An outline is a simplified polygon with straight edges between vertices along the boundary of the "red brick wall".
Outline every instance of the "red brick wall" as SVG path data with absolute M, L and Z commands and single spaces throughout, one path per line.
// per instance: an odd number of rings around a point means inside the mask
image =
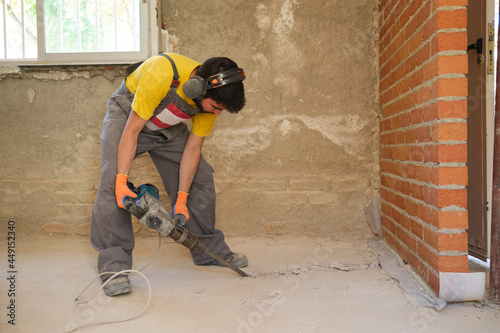
M 379 5 L 380 19 L 380 100 L 382 115 L 380 128 L 381 136 L 381 200 L 383 232 L 385 239 L 418 274 L 437 292 L 439 287 L 439 272 L 467 272 L 467 224 L 467 137 L 467 61 L 466 12 L 467 0 L 381 0 Z

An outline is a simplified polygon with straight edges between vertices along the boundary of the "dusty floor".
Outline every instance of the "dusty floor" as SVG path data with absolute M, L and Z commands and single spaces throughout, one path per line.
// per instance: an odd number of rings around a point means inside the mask
M 76 332 L 232 332 L 236 333 L 269 332 L 498 332 L 500 325 L 500 307 L 486 302 L 473 302 L 449 304 L 440 312 L 424 307 L 399 287 L 379 265 L 378 258 L 366 241 L 346 242 L 333 242 L 317 238 L 227 238 L 234 251 L 247 253 L 251 264 L 243 270 L 254 277 L 242 278 L 227 268 L 194 266 L 186 249 L 168 239 L 163 239 L 158 258 L 143 271 L 151 283 L 152 293 L 150 304 L 142 315 L 131 321 L 83 328 Z M 8 324 L 8 302 L 6 278 L 2 278 L 0 304 L 2 311 L 0 332 L 63 332 L 81 325 L 104 321 L 125 319 L 139 313 L 148 300 L 148 285 L 140 275 L 132 276 L 133 293 L 111 299 L 100 293 L 91 301 L 81 306 L 73 301 L 96 275 L 96 253 L 85 238 L 52 238 L 18 237 L 16 252 L 16 299 L 15 326 Z M 158 238 L 137 238 L 135 257 L 135 268 L 140 268 L 153 258 L 158 244 Z M 84 297 L 97 289 L 98 284 L 94 283 Z M 4 250 L 7 244 L 3 238 L 0 244 Z

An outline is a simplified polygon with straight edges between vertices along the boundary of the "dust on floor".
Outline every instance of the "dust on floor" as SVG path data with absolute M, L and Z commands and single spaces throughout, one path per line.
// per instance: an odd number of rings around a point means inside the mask
M 243 278 L 227 268 L 194 266 L 187 248 L 163 238 L 157 259 L 143 271 L 151 286 L 151 300 L 144 313 L 130 321 L 82 328 L 76 332 L 202 332 L 206 333 L 299 332 L 497 332 L 500 325 L 500 311 L 498 306 L 484 301 L 448 304 L 441 312 L 423 306 L 400 288 L 379 265 L 379 259 L 366 240 L 338 242 L 322 238 L 226 238 L 233 251 L 247 254 L 250 264 L 244 269 L 251 277 Z M 136 315 L 146 306 L 149 297 L 147 281 L 140 275 L 131 275 L 132 293 L 110 299 L 101 292 L 86 304 L 77 304 L 74 300 L 96 275 L 96 252 L 85 238 L 19 236 L 16 250 L 15 313 L 15 325 L 8 324 L 9 300 L 7 293 L 8 280 L 2 278 L 0 302 L 3 311 L 0 332 L 64 332 L 79 326 L 106 321 L 119 321 Z M 139 268 L 148 263 L 155 255 L 158 245 L 157 237 L 141 237 L 136 239 L 134 267 Z M 100 285 L 95 281 L 81 299 L 91 295 Z M 5 240 L 1 240 L 0 247 L 6 248 Z

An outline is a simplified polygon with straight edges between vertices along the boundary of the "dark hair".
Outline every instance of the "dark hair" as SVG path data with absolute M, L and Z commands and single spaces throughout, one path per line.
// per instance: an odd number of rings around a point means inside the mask
M 238 113 L 244 106 L 246 102 L 244 91 L 244 87 L 242 82 L 236 82 L 225 85 L 221 87 L 207 90 L 206 94 L 203 98 L 210 98 L 214 100 L 218 103 L 223 104 L 230 113 Z M 224 57 L 214 57 L 205 61 L 197 70 L 196 76 L 197 75 L 205 79 L 222 71 L 227 69 L 238 68 L 237 64 L 231 59 Z

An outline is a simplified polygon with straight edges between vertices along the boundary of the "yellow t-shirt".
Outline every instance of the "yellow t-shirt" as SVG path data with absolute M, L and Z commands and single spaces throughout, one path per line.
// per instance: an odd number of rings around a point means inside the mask
M 173 69 L 169 60 L 163 56 L 157 55 L 148 59 L 143 63 L 126 78 L 126 85 L 129 91 L 134 95 L 134 99 L 132 103 L 132 108 L 143 120 L 149 120 L 153 115 L 155 110 L 168 92 L 173 79 Z M 186 97 L 182 89 L 183 83 L 187 81 L 193 70 L 201 64 L 180 54 L 168 53 L 169 57 L 174 61 L 178 72 L 180 84 L 176 91 L 179 96 L 194 107 L 197 107 L 193 100 Z M 191 118 L 192 124 L 192 131 L 196 136 L 205 137 L 211 133 L 217 115 L 210 113 L 199 113 Z

